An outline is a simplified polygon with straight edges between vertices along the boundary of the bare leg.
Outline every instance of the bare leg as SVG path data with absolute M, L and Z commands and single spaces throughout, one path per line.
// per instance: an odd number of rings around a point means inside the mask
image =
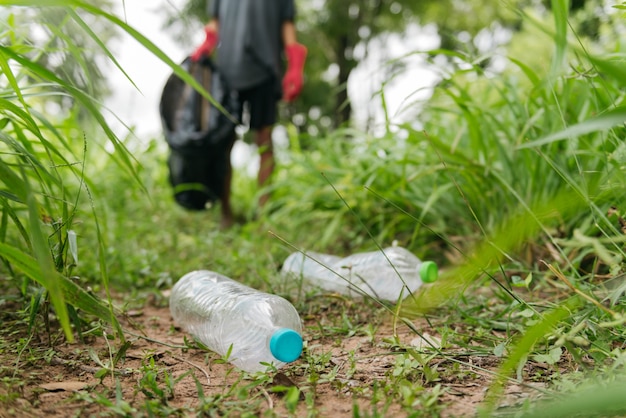
M 260 188 L 266 185 L 275 167 L 272 140 L 272 125 L 258 129 L 255 133 L 255 140 L 256 144 L 259 148 L 260 154 L 260 165 L 258 175 L 258 184 Z M 263 207 L 270 196 L 266 193 L 259 198 L 259 206 Z

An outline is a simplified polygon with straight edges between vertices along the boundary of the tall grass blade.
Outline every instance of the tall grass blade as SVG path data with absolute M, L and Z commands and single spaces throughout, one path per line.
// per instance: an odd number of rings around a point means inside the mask
M 513 346 L 509 355 L 501 366 L 499 372 L 498 378 L 494 381 L 490 387 L 480 415 L 486 417 L 491 416 L 496 405 L 496 401 L 500 396 L 507 378 L 518 368 L 519 364 L 525 360 L 536 344 L 553 330 L 560 322 L 569 317 L 573 309 L 580 304 L 579 298 L 572 298 L 557 307 L 549 312 L 543 314 L 542 318 L 539 322 L 525 330 L 519 339 Z
M 41 228 L 40 217 L 41 212 L 40 206 L 30 188 L 29 181 L 23 181 L 26 187 L 28 212 L 28 226 L 34 255 L 37 268 L 34 272 L 37 273 L 38 278 L 30 277 L 41 283 L 46 289 L 50 296 L 51 302 L 54 307 L 59 320 L 60 325 L 69 341 L 73 341 L 74 339 L 65 302 L 65 295 L 61 287 L 50 252 L 49 246 Z M 3 255 L 8 259 L 7 254 Z
M 110 283 L 106 258 L 106 243 L 104 234 L 102 232 L 100 224 L 93 200 L 88 188 L 85 189 L 89 195 L 90 203 L 94 221 L 96 227 L 96 231 L 98 243 L 98 261 L 101 275 L 107 298 L 109 302 L 108 304 L 109 310 L 109 319 L 114 325 L 117 324 L 116 315 L 112 301 L 110 289 Z M 117 335 L 121 342 L 125 344 L 125 336 L 118 324 L 116 328 Z
M 73 7 L 80 8 L 94 15 L 103 17 L 122 29 L 134 38 L 143 46 L 170 67 L 176 75 L 199 92 L 211 103 L 222 112 L 234 120 L 234 117 L 227 112 L 202 86 L 187 72 L 152 42 L 138 31 L 119 18 L 91 4 L 76 0 L 0 0 L 0 5 L 42 7 Z M 107 51 L 107 55 L 112 55 Z
M 21 103 L 25 109 L 29 109 L 25 101 L 20 88 L 7 59 L 0 59 L 0 69 L 2 70 L 2 74 L 6 77 L 9 84 L 13 89 L 18 99 Z
M 7 198 L 3 197 L 0 192 L 0 202 L 2 210 L 2 223 L 3 221 L 2 230 L 2 234 L 0 242 L 6 242 L 6 235 L 8 227 L 8 219 L 11 219 L 15 227 L 16 227 L 26 246 L 29 251 L 32 251 L 32 247 L 30 243 L 30 238 L 26 229 L 22 222 L 15 211 L 9 203 Z
M 552 399 L 538 402 L 531 407 L 530 411 L 517 415 L 519 418 L 554 418 L 623 416 L 626 411 L 626 382 L 620 378 L 615 381 L 602 383 L 592 384 L 586 383 L 580 388 L 557 399 Z
M 123 335 L 121 327 L 119 323 L 115 317 L 111 318 L 110 313 L 110 308 L 101 303 L 101 302 L 70 279 L 55 271 L 49 272 L 49 276 L 45 275 L 36 259 L 14 247 L 0 241 L 0 256 L 6 259 L 26 275 L 26 276 L 47 288 L 50 281 L 54 281 L 64 296 L 63 301 L 71 304 L 87 313 L 95 316 L 104 321 L 112 323 L 117 332 Z M 73 340 L 71 333 L 68 339 Z
M 464 263 L 443 273 L 441 278 L 432 286 L 426 288 L 412 300 L 404 303 L 403 310 L 404 315 L 411 317 L 421 314 L 456 299 L 467 286 L 484 274 L 490 274 L 494 271 L 525 243 L 535 239 L 539 233 L 547 230 L 549 226 L 577 212 L 586 206 L 586 201 L 573 192 L 567 190 L 548 202 L 538 203 L 523 212 L 503 220 L 493 233 L 469 251 Z
M 552 63 L 552 75 L 555 76 L 561 72 L 565 65 L 566 60 L 567 42 L 568 15 L 569 9 L 569 0 L 551 0 L 552 10 L 554 17 L 556 33 L 555 34 L 555 54 Z
M 46 68 L 36 63 L 4 46 L 0 45 L 0 55 L 4 55 L 5 60 L 12 59 L 29 70 L 42 79 L 53 83 L 61 87 L 67 91 L 80 102 L 80 104 L 86 108 L 99 124 L 117 151 L 112 157 L 117 158 L 120 163 L 120 167 L 124 169 L 128 172 L 136 179 L 138 184 L 142 183 L 139 178 L 136 170 L 131 160 L 132 155 L 111 129 L 106 120 L 96 105 L 95 100 L 82 91 L 56 76 L 56 75 Z M 20 89 L 15 86 L 14 88 Z
M 541 82 L 541 79 L 533 69 L 521 61 L 512 57 L 508 57 L 508 59 L 520 68 L 535 87 L 539 86 Z
M 27 199 L 27 191 L 23 179 L 19 177 L 13 169 L 1 160 L 0 161 L 0 179 L 7 187 L 11 192 L 7 192 L 3 193 L 3 196 L 8 199 L 21 203 L 26 203 Z
M 111 61 L 122 73 L 126 78 L 134 87 L 139 89 L 131 78 L 126 72 L 118 61 L 115 57 L 106 46 L 100 39 L 91 29 L 87 23 L 73 10 L 69 9 L 68 11 L 73 20 L 92 38 L 101 49 L 107 56 Z
M 563 130 L 554 133 L 544 137 L 527 142 L 518 146 L 517 149 L 533 148 L 552 143 L 557 141 L 579 137 L 587 134 L 609 130 L 619 126 L 623 127 L 626 120 L 626 106 L 621 106 L 574 125 L 570 126 Z

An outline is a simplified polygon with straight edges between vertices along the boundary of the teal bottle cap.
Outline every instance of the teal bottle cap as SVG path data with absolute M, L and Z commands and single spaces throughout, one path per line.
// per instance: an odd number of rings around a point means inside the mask
M 437 280 L 438 276 L 438 268 L 435 262 L 431 261 L 425 261 L 420 264 L 419 273 L 421 278 L 424 283 L 431 283 Z
M 301 335 L 292 329 L 283 328 L 276 331 L 272 336 L 270 340 L 270 351 L 275 358 L 283 362 L 292 362 L 299 358 L 301 354 L 303 346 L 303 341 Z

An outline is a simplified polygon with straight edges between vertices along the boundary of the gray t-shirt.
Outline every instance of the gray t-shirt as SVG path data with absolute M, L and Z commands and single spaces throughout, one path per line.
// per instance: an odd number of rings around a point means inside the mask
M 241 90 L 256 86 L 272 77 L 280 78 L 282 71 L 282 64 L 281 53 L 283 48 L 282 37 L 282 24 L 286 21 L 293 21 L 295 17 L 295 9 L 294 0 L 213 0 L 211 14 L 219 23 L 219 43 L 217 49 L 217 61 L 220 69 L 233 89 Z

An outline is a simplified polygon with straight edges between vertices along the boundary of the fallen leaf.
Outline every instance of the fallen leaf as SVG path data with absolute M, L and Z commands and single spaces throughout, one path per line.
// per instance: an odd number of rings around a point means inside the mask
M 89 383 L 78 381 L 65 381 L 63 382 L 53 382 L 40 385 L 40 387 L 48 391 L 55 392 L 64 391 L 73 392 L 78 391 L 84 389 L 90 385 Z

